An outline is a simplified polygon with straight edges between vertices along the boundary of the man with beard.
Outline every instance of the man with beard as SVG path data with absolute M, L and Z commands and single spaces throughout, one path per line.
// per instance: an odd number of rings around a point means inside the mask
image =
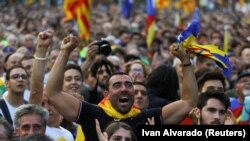
M 107 82 L 104 93 L 105 97 L 97 106 L 80 100 L 62 90 L 64 72 L 70 52 L 79 45 L 79 41 L 76 36 L 71 35 L 64 38 L 61 45 L 61 50 L 57 59 L 51 71 L 46 88 L 46 94 L 51 102 L 60 113 L 68 120 L 75 121 L 83 127 L 83 131 L 87 140 L 98 140 L 95 128 L 89 128 L 95 126 L 95 119 L 99 119 L 101 131 L 112 121 L 117 120 L 126 122 L 136 130 L 138 126 L 146 123 L 148 118 L 154 117 L 155 124 L 179 124 L 192 108 L 196 107 L 198 96 L 198 89 L 192 65 L 190 62 L 190 58 L 183 48 L 173 44 L 170 48 L 171 52 L 181 60 L 183 64 L 183 91 L 181 94 L 181 99 L 165 106 L 161 108 L 157 108 L 141 111 L 133 105 L 134 103 L 134 95 L 135 93 L 131 77 L 124 73 L 117 73 L 112 75 Z M 91 46 L 95 44 L 95 42 L 88 44 Z
M 98 104 L 104 97 L 103 92 L 108 81 L 108 79 L 114 71 L 113 65 L 110 61 L 105 58 L 102 58 L 100 59 L 94 63 L 90 71 L 91 71 L 91 75 L 96 79 L 96 83 L 94 88 L 93 90 L 89 89 L 90 94 L 90 98 L 89 98 L 88 102 L 95 104 Z
M 106 56 L 102 53 L 100 51 L 98 43 L 100 41 L 96 40 L 91 45 L 91 46 L 86 47 L 88 48 L 86 58 L 83 64 L 81 65 L 82 73 L 84 80 L 84 85 L 85 95 L 87 94 L 90 96 L 86 98 L 86 102 L 87 101 L 94 104 L 98 104 L 103 98 L 104 97 L 103 92 L 108 79 L 111 75 L 111 74 L 115 72 L 115 68 L 111 61 L 108 60 Z
M 208 91 L 204 93 L 201 93 L 199 96 L 197 107 L 193 112 L 197 120 L 197 124 L 200 125 L 224 125 L 228 117 L 231 117 L 227 114 L 231 114 L 228 111 L 229 105 L 230 107 L 230 101 L 228 97 L 223 93 L 221 93 L 217 91 Z
M 203 94 L 207 94 L 215 92 L 218 93 L 222 93 L 224 96 L 225 83 L 225 79 L 223 75 L 220 71 L 213 71 L 211 72 L 205 69 L 202 71 L 204 71 L 202 75 L 197 77 L 199 78 L 197 80 L 198 85 L 199 95 Z M 199 111 L 199 108 L 197 107 L 193 109 L 192 109 L 187 117 L 182 121 L 181 125 L 194 125 L 198 124 L 199 120 L 195 114 L 195 112 Z M 230 110 L 227 110 L 227 122 L 224 124 L 235 124 L 234 116 Z M 210 116 L 210 115 L 211 114 L 207 115 Z

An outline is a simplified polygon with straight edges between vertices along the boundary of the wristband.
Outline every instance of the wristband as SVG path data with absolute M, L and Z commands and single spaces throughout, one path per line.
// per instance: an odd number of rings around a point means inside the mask
M 46 61 L 48 59 L 46 57 L 44 58 L 39 57 L 35 56 L 34 57 L 35 59 L 41 61 Z
M 190 61 L 189 63 L 183 64 L 182 63 L 182 67 L 187 67 L 192 65 L 192 63 Z

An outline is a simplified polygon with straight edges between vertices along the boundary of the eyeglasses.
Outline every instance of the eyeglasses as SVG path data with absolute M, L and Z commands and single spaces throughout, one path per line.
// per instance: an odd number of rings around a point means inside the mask
M 222 93 L 226 92 L 225 91 L 223 87 L 209 86 L 208 86 L 206 91 L 214 92 L 214 91 Z
M 133 73 L 144 73 L 144 70 L 142 69 L 131 69 L 130 72 Z
M 10 76 L 10 78 L 16 80 L 20 78 L 25 79 L 25 80 L 29 77 L 25 74 L 14 74 Z

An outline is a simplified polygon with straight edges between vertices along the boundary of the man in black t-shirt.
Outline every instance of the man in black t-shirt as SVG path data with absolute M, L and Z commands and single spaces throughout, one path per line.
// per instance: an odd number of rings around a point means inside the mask
M 67 60 L 71 51 L 80 44 L 77 38 L 71 35 L 63 39 L 61 46 L 61 50 L 57 59 L 51 71 L 46 87 L 46 94 L 51 102 L 56 108 L 67 120 L 74 121 L 82 125 L 86 140 L 91 141 L 96 141 L 98 140 L 95 128 L 95 118 L 99 119 L 101 130 L 103 130 L 112 120 L 120 120 L 125 122 L 132 126 L 135 130 L 139 124 L 145 124 L 148 117 L 154 117 L 155 121 L 155 124 L 178 124 L 182 121 L 192 108 L 196 107 L 198 95 L 198 90 L 193 68 L 190 62 L 190 58 L 182 48 L 178 47 L 174 44 L 171 47 L 171 52 L 181 60 L 183 64 L 183 92 L 181 95 L 181 100 L 169 104 L 160 109 L 153 109 L 142 111 L 133 106 L 134 100 L 134 90 L 131 78 L 127 74 L 121 73 L 112 75 L 109 79 L 104 92 L 105 97 L 98 105 L 94 105 L 80 101 L 62 90 L 63 75 Z M 96 40 L 88 45 L 94 47 L 96 42 Z

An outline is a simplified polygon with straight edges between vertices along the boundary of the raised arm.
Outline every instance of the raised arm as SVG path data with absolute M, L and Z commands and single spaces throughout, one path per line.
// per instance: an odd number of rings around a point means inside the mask
M 184 51 L 182 47 L 178 47 L 176 44 L 172 44 L 170 48 L 171 52 L 177 57 L 181 60 L 183 67 L 183 80 L 182 85 L 183 83 L 183 89 L 181 93 L 181 99 L 175 102 L 169 104 L 163 107 L 162 111 L 162 115 L 164 124 L 178 124 L 187 116 L 191 109 L 195 107 L 197 105 L 198 95 L 198 88 L 194 72 L 194 69 L 190 61 L 190 59 L 188 55 L 185 50 Z
M 47 60 L 46 55 L 47 50 L 52 43 L 52 40 L 54 32 L 53 30 L 45 30 L 47 31 L 40 32 L 37 39 L 37 43 L 36 50 L 34 55 L 35 59 L 32 69 L 31 82 L 31 91 L 29 101 L 30 104 L 34 104 L 41 105 L 42 101 L 43 92 L 43 88 L 44 84 L 43 83 L 45 70 L 46 60 Z
M 83 73 L 83 79 L 85 78 L 86 74 L 87 73 L 89 68 L 90 68 L 94 61 L 95 57 L 95 55 L 98 51 L 98 47 L 95 45 L 94 44 L 98 41 L 94 41 L 92 42 L 88 45 L 88 49 L 86 59 L 81 66 L 81 69 Z
M 62 41 L 61 45 L 61 49 L 59 55 L 56 60 L 56 61 L 51 70 L 49 74 L 49 77 L 46 86 L 46 93 L 45 93 L 48 97 L 50 101 L 53 105 L 60 113 L 63 117 L 70 121 L 74 121 L 77 119 L 78 113 L 80 106 L 80 102 L 78 99 L 62 90 L 63 86 L 64 71 L 71 51 L 79 45 L 79 41 L 77 37 L 76 37 L 72 35 L 65 37 Z

